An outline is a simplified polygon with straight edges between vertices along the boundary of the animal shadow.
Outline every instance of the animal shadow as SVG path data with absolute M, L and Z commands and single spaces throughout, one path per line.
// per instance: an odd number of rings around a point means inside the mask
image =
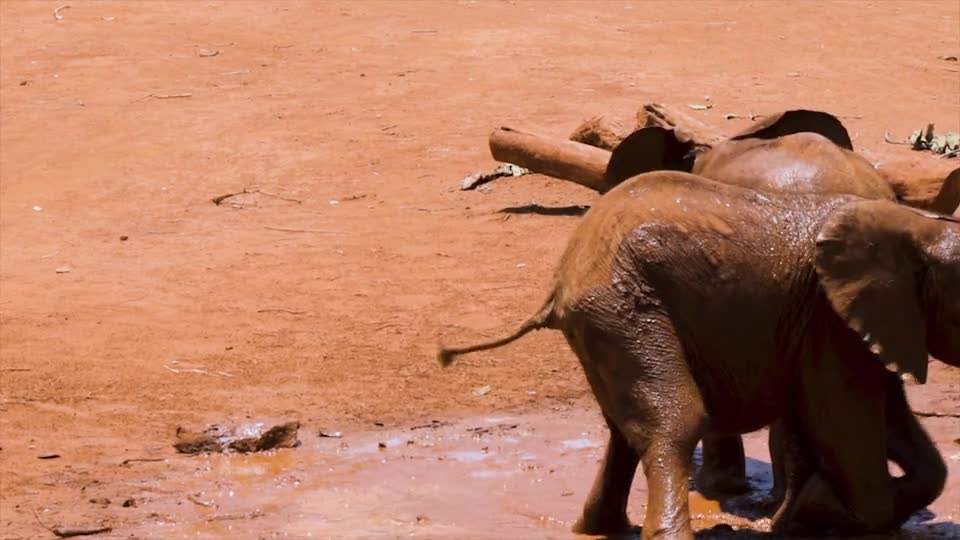
M 503 208 L 499 212 L 507 214 L 533 214 L 549 216 L 583 216 L 590 208 L 590 206 L 584 205 L 574 205 L 555 207 L 546 207 L 536 203 L 527 205 Z

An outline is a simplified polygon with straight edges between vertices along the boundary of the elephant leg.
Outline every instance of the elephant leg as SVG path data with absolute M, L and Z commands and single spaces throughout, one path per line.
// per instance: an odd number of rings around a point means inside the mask
M 702 442 L 702 465 L 696 477 L 696 483 L 697 489 L 706 494 L 739 494 L 747 492 L 750 488 L 746 478 L 745 465 L 745 455 L 742 439 L 739 435 L 732 435 L 715 433 L 708 431 L 704 436 Z
M 704 432 L 706 414 L 702 399 L 683 355 L 683 349 L 666 315 L 650 313 L 647 318 L 652 323 L 644 325 L 612 325 L 605 319 L 598 325 L 588 320 L 579 330 L 565 331 L 568 340 L 580 358 L 589 382 L 603 412 L 643 464 L 648 490 L 648 500 L 642 535 L 642 539 L 693 540 L 689 511 L 689 483 L 693 451 Z M 615 493 L 625 491 L 625 479 L 619 479 L 619 488 L 604 493 L 610 503 L 620 505 Z M 612 445 L 620 463 L 632 462 L 627 452 L 620 458 L 618 441 Z M 602 484 L 608 475 L 605 462 L 597 481 Z M 592 498 L 584 513 L 592 512 Z
M 773 498 L 779 496 L 779 507 L 772 520 L 772 528 L 775 533 L 792 535 L 815 534 L 819 531 L 816 526 L 810 528 L 809 523 L 836 522 L 838 515 L 844 514 L 845 510 L 832 489 L 826 484 L 821 476 L 814 477 L 817 472 L 817 461 L 808 444 L 804 444 L 802 423 L 784 418 L 770 425 L 770 449 L 775 479 L 775 485 L 768 500 L 771 504 L 775 502 Z M 776 493 L 777 488 L 782 489 L 781 493 Z
M 606 454 L 585 504 L 582 516 L 573 527 L 573 531 L 580 534 L 608 534 L 628 530 L 631 526 L 626 512 L 629 494 L 639 461 L 639 456 L 623 436 L 618 428 L 610 419 L 605 417 L 610 433 Z
M 912 412 L 906 399 L 903 384 L 895 375 L 891 374 L 887 382 L 886 409 L 887 437 L 889 457 L 905 472 L 902 477 L 894 479 L 896 493 L 895 504 L 895 518 L 897 525 L 901 525 L 915 512 L 922 509 L 935 500 L 943 491 L 947 476 L 947 467 L 940 453 Z
M 798 428 L 788 427 L 803 445 L 801 454 L 808 463 L 815 464 L 819 472 L 806 482 L 797 499 L 798 515 L 803 515 L 802 507 L 808 502 L 819 508 L 807 515 L 824 517 L 818 522 L 808 519 L 802 524 L 814 530 L 841 532 L 847 534 L 863 534 L 888 531 L 897 528 L 894 518 L 895 498 L 894 484 L 888 472 L 885 413 L 886 371 L 871 357 L 852 354 L 842 360 L 847 366 L 840 370 L 830 368 L 844 364 L 831 355 L 822 365 L 817 361 L 806 367 L 799 395 Z M 823 512 L 824 501 L 834 501 L 828 506 L 834 509 L 836 501 L 842 501 L 845 512 Z M 850 378 L 855 373 L 856 384 L 851 384 Z

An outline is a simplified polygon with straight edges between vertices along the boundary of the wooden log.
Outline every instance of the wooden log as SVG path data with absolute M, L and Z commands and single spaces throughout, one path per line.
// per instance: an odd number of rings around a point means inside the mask
M 529 169 L 534 172 L 570 181 L 599 192 L 607 191 L 605 172 L 611 153 L 605 150 L 584 144 L 560 138 L 548 137 L 521 132 L 508 127 L 502 127 L 492 132 L 489 139 L 491 154 L 497 161 L 511 163 Z

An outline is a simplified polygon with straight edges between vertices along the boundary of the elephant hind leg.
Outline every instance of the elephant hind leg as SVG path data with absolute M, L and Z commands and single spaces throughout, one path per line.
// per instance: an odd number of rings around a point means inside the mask
M 705 408 L 699 391 L 688 369 L 679 340 L 667 318 L 644 314 L 644 324 L 632 324 L 611 330 L 609 325 L 584 324 L 580 331 L 568 333 L 568 338 L 580 358 L 589 382 L 608 421 L 642 462 L 648 486 L 648 505 L 642 533 L 643 539 L 692 540 L 688 496 L 693 450 L 703 434 L 706 423 Z M 604 482 L 608 463 L 604 463 L 595 485 L 600 487 L 601 493 L 588 501 L 584 516 L 596 512 L 591 500 L 617 501 L 617 512 L 623 483 Z
M 623 532 L 630 529 L 631 525 L 626 513 L 629 494 L 639 461 L 639 455 L 630 445 L 621 433 L 619 429 L 609 418 L 605 418 L 610 432 L 606 453 L 584 507 L 582 516 L 573 527 L 573 531 L 579 534 L 597 535 Z
M 745 454 L 741 435 L 735 435 L 712 433 L 708 431 L 704 436 L 702 442 L 702 465 L 696 477 L 696 485 L 698 490 L 707 495 L 734 495 L 748 492 L 750 487 L 746 478 L 745 465 Z

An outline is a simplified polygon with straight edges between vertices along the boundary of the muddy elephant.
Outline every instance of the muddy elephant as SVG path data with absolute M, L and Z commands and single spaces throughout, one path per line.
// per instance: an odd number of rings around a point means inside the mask
M 891 370 L 925 381 L 929 355 L 960 366 L 960 221 L 886 201 L 847 195 L 764 192 L 723 184 L 681 172 L 656 172 L 630 178 L 602 197 L 583 218 L 566 247 L 545 306 L 511 335 L 470 347 L 440 349 L 440 363 L 447 366 L 460 354 L 503 346 L 538 328 L 560 329 L 578 358 L 611 432 L 605 456 L 576 529 L 585 533 L 612 533 L 628 526 L 627 501 L 636 466 L 642 461 L 649 491 L 643 538 L 692 538 L 687 492 L 693 450 L 705 432 L 746 433 L 781 418 L 791 435 L 788 455 L 803 455 L 789 471 L 793 487 L 774 519 L 774 530 L 868 532 L 890 530 L 941 494 L 947 473 L 943 460 L 900 396 L 886 394 L 901 388 Z M 891 478 L 886 467 L 890 449 L 907 465 L 904 478 Z M 813 500 L 836 511 L 809 513 L 805 504 Z M 800 466 L 816 455 L 815 467 Z M 903 425 L 884 425 L 902 417 Z
M 876 166 L 855 152 L 847 130 L 837 118 L 825 112 L 806 110 L 788 110 L 768 117 L 752 125 L 740 133 L 704 150 L 671 130 L 659 127 L 646 127 L 632 133 L 613 149 L 606 171 L 604 192 L 635 175 L 658 170 L 675 170 L 689 172 L 725 183 L 764 190 L 799 192 L 846 193 L 872 198 L 896 200 L 906 205 L 950 215 L 960 207 L 960 167 L 947 161 L 936 162 L 939 166 L 920 167 L 916 162 L 881 161 Z
M 891 167 L 876 167 L 855 152 L 847 130 L 837 118 L 825 112 L 805 110 L 790 110 L 769 117 L 700 154 L 692 142 L 682 140 L 674 131 L 658 127 L 647 127 L 634 132 L 614 148 L 606 172 L 607 184 L 614 186 L 637 174 L 658 170 L 677 170 L 689 172 L 724 183 L 764 190 L 850 194 L 872 199 L 885 199 L 949 215 L 960 209 L 960 168 L 930 169 L 945 172 L 945 176 L 928 178 L 914 170 Z M 697 488 L 708 493 L 731 494 L 747 491 L 749 487 L 745 476 L 743 444 L 739 436 L 707 433 L 703 442 L 703 464 L 697 476 Z M 782 458 L 779 456 L 781 425 L 773 424 L 770 436 L 771 460 L 774 471 L 774 488 L 770 502 L 779 503 L 785 488 Z

